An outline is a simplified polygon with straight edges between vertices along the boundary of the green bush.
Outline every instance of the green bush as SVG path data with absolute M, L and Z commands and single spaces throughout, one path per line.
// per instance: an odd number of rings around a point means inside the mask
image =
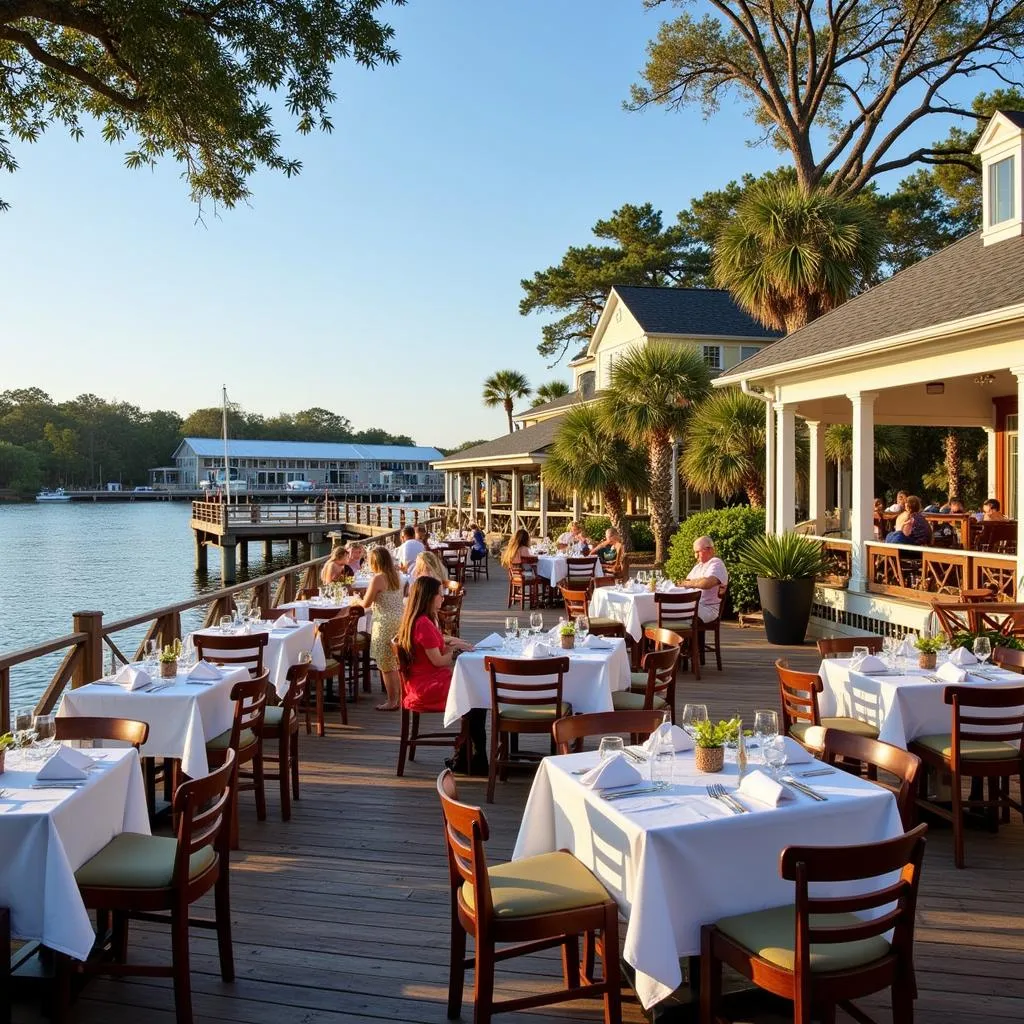
M 635 551 L 654 551 L 655 547 L 654 537 L 648 522 L 644 520 L 627 520 L 630 526 L 631 542 L 631 549 Z M 606 531 L 611 525 L 610 517 L 593 515 L 584 518 L 584 533 L 595 542 L 603 540 Z
M 758 607 L 759 602 L 755 575 L 738 570 L 739 550 L 748 540 L 764 535 L 765 523 L 764 512 L 747 506 L 736 506 L 699 513 L 684 520 L 671 540 L 668 559 L 665 564 L 665 572 L 672 578 L 681 579 L 686 577 L 694 564 L 693 541 L 706 534 L 714 540 L 716 552 L 725 564 L 729 574 L 729 601 L 735 610 L 742 611 Z

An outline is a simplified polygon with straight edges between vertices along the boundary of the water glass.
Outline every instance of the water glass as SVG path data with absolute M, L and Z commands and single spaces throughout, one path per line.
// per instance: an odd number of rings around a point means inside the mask
M 991 655 L 991 642 L 989 638 L 985 636 L 977 636 L 973 642 L 973 652 L 976 658 L 984 665 Z
M 148 674 L 152 675 L 157 670 L 159 651 L 159 641 L 155 639 L 151 639 L 146 641 L 145 654 L 145 663 L 144 667 Z
M 863 661 L 868 655 L 869 651 L 867 646 L 853 646 L 851 660 L 851 667 L 856 668 L 860 666 Z
M 675 762 L 675 751 L 671 738 L 667 736 L 660 736 L 655 742 L 653 751 L 650 756 L 651 783 L 657 789 L 668 789 L 673 783 L 673 778 Z
M 543 628 L 543 614 L 539 611 L 533 611 L 530 616 L 530 623 L 531 629 L 534 635 L 539 635 Z
M 601 738 L 599 745 L 599 755 L 602 763 L 616 754 L 624 751 L 624 740 L 618 736 L 605 736 Z
M 36 738 L 40 748 L 40 753 L 44 759 L 49 756 L 50 750 L 55 744 L 55 716 L 51 714 L 43 714 L 34 716 L 34 726 Z
M 773 710 L 759 710 L 755 712 L 754 725 L 754 734 L 761 752 L 761 761 L 767 764 L 766 755 L 767 744 L 772 741 L 778 736 L 779 728 L 777 713 Z
M 574 624 L 576 635 L 577 643 L 581 645 L 586 638 L 589 632 L 589 624 L 586 615 L 577 615 Z
M 230 634 L 232 631 L 233 618 L 229 615 L 222 615 L 219 620 L 219 626 L 221 634 Z
M 15 713 L 13 738 L 16 747 L 23 748 L 31 745 L 35 736 L 34 727 L 34 716 L 32 708 L 23 708 Z
M 706 705 L 702 704 L 696 704 L 686 703 L 684 707 L 682 715 L 683 728 L 692 738 L 695 733 L 695 728 L 697 724 L 708 720 L 708 713 Z
M 765 760 L 773 776 L 778 776 L 785 767 L 788 759 L 788 755 L 783 737 L 776 736 L 766 741 L 764 750 Z
M 518 635 L 519 625 L 518 618 L 514 616 L 507 616 L 505 622 L 505 648 L 511 650 L 514 638 Z

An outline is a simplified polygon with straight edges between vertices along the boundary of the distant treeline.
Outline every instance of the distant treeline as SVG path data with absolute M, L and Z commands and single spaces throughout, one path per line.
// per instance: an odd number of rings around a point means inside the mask
M 199 408 L 183 419 L 177 412 L 162 410 L 147 412 L 127 402 L 109 402 L 88 393 L 69 401 L 56 403 L 39 387 L 0 392 L 0 487 L 26 493 L 44 486 L 102 486 L 110 480 L 128 485 L 145 484 L 149 468 L 170 464 L 171 455 L 183 437 L 221 437 L 222 412 L 221 408 Z M 228 411 L 228 431 L 231 438 L 413 445 L 413 439 L 377 428 L 356 431 L 347 417 L 319 407 L 267 417 L 231 405 Z

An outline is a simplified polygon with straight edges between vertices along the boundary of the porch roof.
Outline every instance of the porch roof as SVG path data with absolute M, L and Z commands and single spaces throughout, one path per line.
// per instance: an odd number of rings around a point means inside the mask
M 431 463 L 434 468 L 445 470 L 456 470 L 464 468 L 484 469 L 489 464 L 505 466 L 516 464 L 536 464 L 543 460 L 546 448 L 552 443 L 562 421 L 560 417 L 552 417 L 533 425 L 502 436 L 493 440 L 453 454 L 444 459 Z

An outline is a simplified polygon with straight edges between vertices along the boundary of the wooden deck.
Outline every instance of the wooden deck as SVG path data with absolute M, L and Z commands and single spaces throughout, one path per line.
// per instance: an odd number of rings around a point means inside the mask
M 289 824 L 279 822 L 276 789 L 269 787 L 269 821 L 257 823 L 250 793 L 242 796 L 242 849 L 232 860 L 232 895 L 237 982 L 228 986 L 218 979 L 215 940 L 205 932 L 192 932 L 193 1003 L 197 1022 L 222 1021 L 257 1024 L 326 1024 L 386 1020 L 441 1024 L 445 1019 L 448 930 L 447 868 L 434 785 L 443 751 L 424 749 L 403 780 L 395 778 L 398 715 L 376 713 L 365 694 L 351 710 L 347 729 L 332 715 L 326 738 L 302 737 L 302 797 Z M 967 835 L 967 870 L 953 868 L 950 831 L 938 828 L 930 836 L 919 909 L 917 1020 L 934 1024 L 1024 1020 L 1024 829 L 1017 815 L 997 836 L 974 830 Z M 755 707 L 774 707 L 777 702 L 772 661 L 779 653 L 758 632 L 729 627 L 723 632 L 725 672 L 710 668 L 701 684 L 684 677 L 678 699 L 680 704 L 691 696 L 706 702 L 712 715 L 751 714 Z M 72 1008 L 70 1024 L 173 1024 L 171 982 L 161 979 L 92 980 Z M 525 775 L 499 785 L 495 804 L 486 809 L 493 837 L 487 849 L 493 862 L 510 856 L 530 781 Z M 504 587 L 496 569 L 490 582 L 469 583 L 462 632 L 471 640 L 501 626 L 506 613 Z M 560 971 L 556 959 L 541 955 L 513 962 L 499 976 L 499 993 L 537 991 Z M 601 1004 L 593 1000 L 506 1018 L 510 1021 L 601 1021 Z M 135 924 L 131 931 L 130 957 L 168 958 L 168 934 L 155 926 Z M 15 1022 L 42 1021 L 37 1000 L 25 998 L 14 1006 Z M 818 664 L 811 646 L 786 652 L 795 668 Z M 483 784 L 475 780 L 461 784 L 462 795 L 483 802 Z M 891 1019 L 884 999 L 864 1003 L 882 1022 Z M 624 1021 L 644 1019 L 634 999 L 625 999 Z M 775 1023 L 783 1017 L 745 1018 Z

